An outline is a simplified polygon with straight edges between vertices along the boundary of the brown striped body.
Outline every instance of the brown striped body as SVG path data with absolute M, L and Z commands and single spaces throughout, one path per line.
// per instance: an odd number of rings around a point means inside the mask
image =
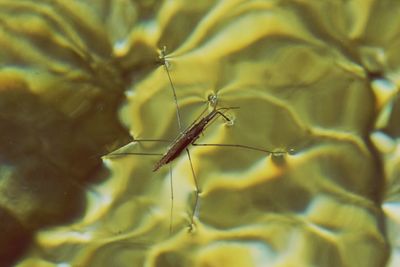
M 216 115 L 220 115 L 226 117 L 221 113 L 220 109 L 228 109 L 226 108 L 221 108 L 219 109 L 215 109 L 195 123 L 187 128 L 184 132 L 179 135 L 159 161 L 155 165 L 153 171 L 157 171 L 163 165 L 167 164 L 175 159 L 180 155 L 183 150 L 187 149 L 188 146 L 196 141 L 204 129 L 208 124 Z

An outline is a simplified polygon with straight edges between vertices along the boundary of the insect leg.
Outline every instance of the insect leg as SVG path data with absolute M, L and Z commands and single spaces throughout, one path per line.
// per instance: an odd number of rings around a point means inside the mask
M 175 88 L 172 81 L 171 75 L 170 75 L 168 67 L 169 67 L 169 63 L 166 59 L 166 47 L 164 46 L 162 50 L 160 52 L 160 58 L 161 60 L 168 77 L 172 89 L 173 95 L 173 96 L 177 112 L 177 116 L 179 131 L 182 132 L 183 130 L 181 122 L 181 117 L 180 110 L 177 97 Z
M 174 199 L 173 187 L 172 170 L 172 163 L 169 164 L 170 183 L 170 189 L 171 199 L 170 216 L 170 222 L 169 231 L 170 235 L 172 233 L 173 217 Z
M 125 156 L 137 155 L 152 156 L 160 156 L 164 155 L 161 153 L 149 153 L 131 152 L 122 152 L 120 153 L 111 153 L 103 156 L 103 158 L 113 158 Z
M 138 143 L 143 142 L 165 142 L 169 143 L 173 141 L 172 140 L 166 139 L 135 139 L 131 142 L 140 142 Z
M 290 154 L 294 152 L 293 150 L 285 151 L 287 150 L 277 151 L 268 150 L 256 147 L 246 145 L 234 144 L 212 144 L 196 143 L 192 143 L 193 146 L 206 146 L 225 147 L 233 147 L 240 148 L 257 151 L 267 153 L 265 154 L 271 155 L 269 154 L 276 155 L 281 155 L 289 153 Z
M 133 141 L 122 147 L 106 155 L 103 155 L 103 158 L 111 158 L 123 156 L 132 155 L 143 155 L 160 156 L 164 155 L 162 153 L 158 153 L 138 152 L 116 152 L 122 150 L 135 142 L 169 142 L 167 143 L 171 142 L 171 140 L 159 139 L 134 139 Z
M 190 233 L 193 229 L 194 225 L 194 218 L 197 212 L 198 205 L 199 195 L 201 192 L 199 188 L 196 176 L 191 158 L 189 149 L 187 148 L 186 147 L 186 152 L 188 156 L 189 161 L 193 177 L 196 189 L 195 190 L 195 200 L 190 220 L 190 226 L 189 231 Z

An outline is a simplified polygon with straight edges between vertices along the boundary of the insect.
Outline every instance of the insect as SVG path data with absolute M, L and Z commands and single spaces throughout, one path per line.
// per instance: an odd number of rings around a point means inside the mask
M 179 134 L 167 149 L 160 159 L 154 166 L 153 171 L 154 172 L 158 171 L 162 166 L 170 163 L 174 160 L 185 150 L 188 157 L 194 181 L 196 189 L 195 192 L 195 201 L 190 220 L 190 232 L 192 228 L 194 223 L 194 218 L 197 207 L 199 196 L 201 192 L 199 188 L 196 176 L 191 158 L 190 152 L 188 148 L 189 145 L 212 145 L 210 144 L 196 144 L 195 142 L 200 136 L 200 135 L 204 130 L 213 120 L 219 116 L 223 117 L 227 122 L 232 121 L 222 112 L 232 109 L 236 109 L 239 107 L 224 107 L 218 108 L 214 107 L 214 109 L 206 115 L 204 116 L 205 111 L 190 125 L 183 131 Z M 117 155 L 159 155 L 161 154 L 138 153 L 119 153 L 117 154 L 111 154 L 108 156 Z M 171 179 L 171 196 L 172 202 L 171 209 L 171 215 L 172 215 L 173 203 L 173 197 L 172 176 Z M 139 142 L 144 141 L 159 141 L 157 140 L 143 140 L 134 140 Z M 170 233 L 172 230 L 172 216 L 170 221 Z
M 196 145 L 194 142 L 199 138 L 201 133 L 203 132 L 205 128 L 217 115 L 221 116 L 226 119 L 226 121 L 230 122 L 230 119 L 221 111 L 224 110 L 234 109 L 238 107 L 223 107 L 221 108 L 214 108 L 210 113 L 205 116 L 200 118 L 191 125 L 177 137 L 170 147 L 160 160 L 155 164 L 153 171 L 157 171 L 160 167 L 171 162 L 179 156 L 183 150 L 186 150 L 189 145 L 192 144 Z
M 197 212 L 199 199 L 201 192 L 194 169 L 192 159 L 189 148 L 190 145 L 199 146 L 235 147 L 263 152 L 268 154 L 277 154 L 286 153 L 286 151 L 272 151 L 250 146 L 238 144 L 199 144 L 195 143 L 208 126 L 219 117 L 221 117 L 228 123 L 232 123 L 232 120 L 224 113 L 233 109 L 239 109 L 239 107 L 217 107 L 217 97 L 213 95 L 208 98 L 209 102 L 212 106 L 212 110 L 206 114 L 207 110 L 206 108 L 197 119 L 192 122 L 188 127 L 184 128 L 182 126 L 180 109 L 176 92 L 169 70 L 170 64 L 166 58 L 166 49 L 165 47 L 160 51 L 159 58 L 159 62 L 163 65 L 169 81 L 171 88 L 176 109 L 177 120 L 180 133 L 177 136 L 170 144 L 164 154 L 152 153 L 112 153 L 107 156 L 134 155 L 160 155 L 161 157 L 155 164 L 153 168 L 153 172 L 158 171 L 162 166 L 170 164 L 185 151 L 188 158 L 195 187 L 195 198 L 190 217 L 189 232 L 193 230 L 195 217 Z M 172 220 L 174 196 L 173 192 L 172 173 L 171 165 L 169 165 L 170 169 L 171 211 L 170 209 L 170 232 L 172 232 Z M 165 142 L 165 140 L 141 139 L 135 139 L 136 142 L 155 142 L 160 141 Z

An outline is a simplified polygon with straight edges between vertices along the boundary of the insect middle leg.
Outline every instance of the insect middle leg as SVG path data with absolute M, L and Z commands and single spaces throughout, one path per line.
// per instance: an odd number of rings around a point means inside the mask
M 190 218 L 190 222 L 189 231 L 190 233 L 193 229 L 194 225 L 194 218 L 196 215 L 198 207 L 198 203 L 201 191 L 200 190 L 197 181 L 196 174 L 194 170 L 193 164 L 191 158 L 190 152 L 188 148 L 186 148 L 186 152 L 188 157 L 191 169 L 192 174 L 194 179 L 195 187 L 195 198 L 194 205 L 192 209 L 192 213 Z
M 163 64 L 164 69 L 167 74 L 168 78 L 171 88 L 176 109 L 176 112 L 179 130 L 182 135 L 183 132 L 182 119 L 179 105 L 175 87 L 172 80 L 169 70 L 170 64 L 166 57 L 166 47 L 164 46 L 160 51 L 159 59 L 160 59 L 162 66 Z M 190 218 L 189 232 L 193 231 L 194 223 L 194 217 L 196 216 L 196 212 L 198 208 L 198 204 L 200 195 L 200 190 L 193 164 L 190 152 L 188 148 L 185 149 L 188 158 L 193 179 L 195 187 L 195 198 L 194 205 L 192 209 L 192 215 L 191 213 Z M 171 208 L 173 205 L 173 191 L 172 170 L 171 173 Z M 172 208 L 171 209 L 171 218 L 172 216 Z M 170 231 L 173 229 L 171 227 Z M 171 220 L 172 222 L 172 217 Z

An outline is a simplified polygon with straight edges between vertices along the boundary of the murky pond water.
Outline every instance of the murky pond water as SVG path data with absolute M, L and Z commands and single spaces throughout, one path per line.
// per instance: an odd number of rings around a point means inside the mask
M 347 1 L 265 0 L 181 1 L 75 0 L 20 1 L 0 0 L 0 111 L 0 225 L 3 230 L 0 257 L 1 266 L 163 266 L 239 266 L 396 266 L 400 263 L 399 166 L 399 81 L 398 43 L 400 2 L 393 0 Z M 215 109 L 221 110 L 196 139 L 197 146 L 188 145 L 190 158 L 185 150 L 173 161 L 154 172 L 154 166 L 164 153 L 172 154 L 171 143 L 178 136 L 187 137 L 183 131 Z M 166 66 L 159 57 L 164 46 Z

